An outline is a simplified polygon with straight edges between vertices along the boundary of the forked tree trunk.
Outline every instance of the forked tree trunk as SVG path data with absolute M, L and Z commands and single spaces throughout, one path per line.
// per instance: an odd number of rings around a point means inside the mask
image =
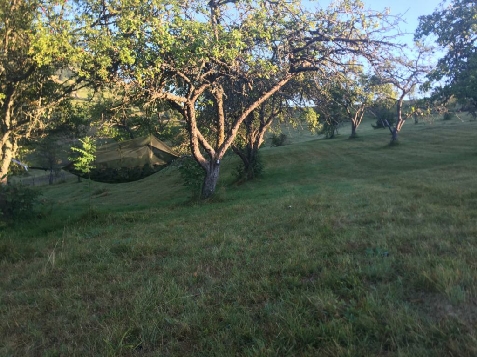
M 252 180 L 257 176 L 256 168 L 256 164 L 258 159 L 258 150 L 260 149 L 251 146 L 248 142 L 245 148 L 241 148 L 234 146 L 232 148 L 235 153 L 239 156 L 242 161 L 244 169 L 243 172 L 243 177 L 240 177 L 240 179 L 245 181 Z
M 220 160 L 216 160 L 214 161 L 210 161 L 205 169 L 206 173 L 203 184 L 201 196 L 202 199 L 206 199 L 211 197 L 214 194 L 218 180 L 219 176 L 220 166 Z
M 263 143 L 265 134 L 267 130 L 271 124 L 273 119 L 271 118 L 266 122 L 262 121 L 261 125 L 257 130 L 253 130 L 251 123 L 247 123 L 246 127 L 247 133 L 246 138 L 247 142 L 244 148 L 241 148 L 236 146 L 232 146 L 233 151 L 239 156 L 243 163 L 244 167 L 244 180 L 250 180 L 254 179 L 257 175 L 256 169 L 257 169 L 256 163 L 258 159 L 259 149 Z
M 398 134 L 402 128 L 403 124 L 404 126 L 405 119 L 404 121 L 401 117 L 397 122 L 395 126 L 392 128 L 391 133 L 391 140 L 390 144 L 396 144 L 398 141 Z

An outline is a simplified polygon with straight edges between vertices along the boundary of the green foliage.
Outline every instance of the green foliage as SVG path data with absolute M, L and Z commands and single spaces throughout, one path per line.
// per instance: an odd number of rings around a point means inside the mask
M 322 129 L 323 131 L 323 123 L 320 122 L 320 116 L 312 107 L 308 107 L 303 110 L 302 115 L 305 122 L 307 123 L 309 131 L 312 133 L 317 133 L 321 132 Z
M 189 135 L 189 151 L 203 163 L 222 158 L 233 143 L 247 117 L 261 104 L 271 100 L 274 95 L 301 73 L 315 69 L 323 73 L 344 67 L 349 57 L 372 59 L 386 43 L 381 37 L 387 15 L 377 12 L 367 11 L 360 0 L 340 2 L 321 11 L 307 11 L 300 1 L 211 1 L 191 0 L 184 6 L 183 2 L 176 0 L 165 2 L 161 0 L 140 1 L 132 0 L 77 0 L 74 15 L 79 36 L 78 43 L 83 44 L 87 66 L 81 66 L 80 74 L 101 84 L 122 85 L 124 102 L 145 109 L 153 107 L 158 101 L 165 101 L 182 115 Z M 225 98 L 240 98 L 241 105 L 228 107 Z M 295 100 L 300 94 L 291 91 L 288 100 Z M 265 130 L 269 122 L 260 122 Z M 210 116 L 205 111 L 212 108 Z
M 32 218 L 37 214 L 36 207 L 41 204 L 39 199 L 42 195 L 41 191 L 21 184 L 10 184 L 8 185 L 0 185 L 0 219 L 5 220 L 23 220 Z
M 203 168 L 199 165 L 195 159 L 191 157 L 185 157 L 178 161 L 180 175 L 184 186 L 186 186 L 190 191 L 194 198 L 199 197 L 205 176 L 205 172 Z
M 444 81 L 444 85 L 435 88 L 434 93 L 435 98 L 451 99 L 453 97 L 457 98 L 461 104 L 468 106 L 470 112 L 474 115 L 477 111 L 477 56 L 475 49 L 477 42 L 477 28 L 474 23 L 477 16 L 477 6 L 474 0 L 452 0 L 449 4 L 442 2 L 432 14 L 419 17 L 420 23 L 416 31 L 416 39 L 422 39 L 431 35 L 440 47 L 444 48 L 445 53 L 443 57 L 439 59 L 438 64 L 428 76 L 429 81 L 424 87 L 428 90 L 433 83 Z
M 97 117 L 93 107 L 89 104 L 81 103 L 74 103 L 73 100 L 67 100 L 62 102 L 60 106 L 55 110 L 54 115 L 55 120 L 54 125 L 50 125 L 48 132 L 49 134 L 60 135 L 66 137 L 80 137 L 84 136 L 93 121 Z
M 333 117 L 328 117 L 327 119 L 323 118 L 322 121 L 321 126 L 321 130 L 317 133 L 325 136 L 326 139 L 330 139 L 335 138 L 335 137 L 338 133 L 338 129 L 341 124 L 340 120 Z
M 393 109 L 385 105 L 382 105 L 378 104 L 371 108 L 371 112 L 376 118 L 375 124 L 371 124 L 374 129 L 379 129 L 386 128 L 385 124 L 385 120 L 386 121 L 392 126 L 396 123 L 395 112 Z
M 86 174 L 91 172 L 94 167 L 93 162 L 95 161 L 96 145 L 94 138 L 90 137 L 86 137 L 83 139 L 79 139 L 83 147 L 71 147 L 71 150 L 77 153 L 76 157 L 70 159 L 74 162 L 75 169 L 80 172 Z
M 449 112 L 445 112 L 447 113 L 444 113 L 443 118 L 443 120 L 448 121 L 448 120 L 452 120 L 454 116 L 454 114 Z
M 374 129 L 380 129 L 387 128 L 386 121 L 391 126 L 395 125 L 396 121 L 395 117 L 393 116 L 386 117 L 386 116 L 376 120 L 374 124 L 371 124 Z
M 270 139 L 271 141 L 271 146 L 274 147 L 283 146 L 288 144 L 289 142 L 287 135 L 283 133 L 273 133 Z
M 261 151 L 256 151 L 254 155 L 250 156 L 249 154 L 249 161 L 247 167 L 243 161 L 240 161 L 236 168 L 236 171 L 233 173 L 239 182 L 251 180 L 255 178 L 258 178 L 262 176 L 264 171 L 264 166 Z
M 24 140 L 34 135 L 41 135 L 51 125 L 55 125 L 55 121 L 58 117 L 55 112 L 61 102 L 69 97 L 71 92 L 75 87 L 75 82 L 59 82 L 56 75 L 60 69 L 69 66 L 74 67 L 71 55 L 75 48 L 71 43 L 72 35 L 69 31 L 70 17 L 64 9 L 65 3 L 59 4 L 57 0 L 0 1 L 0 37 L 6 40 L 0 42 L 0 134 L 2 141 L 0 148 L 0 156 L 3 157 L 6 151 L 12 151 L 12 156 L 16 157 L 16 151 L 20 149 Z M 2 165 L 0 175 L 2 176 L 7 172 L 8 168 Z

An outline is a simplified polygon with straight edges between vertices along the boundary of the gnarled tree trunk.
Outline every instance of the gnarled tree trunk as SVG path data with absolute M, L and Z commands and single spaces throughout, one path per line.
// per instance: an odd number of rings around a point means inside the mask
M 205 167 L 206 174 L 204 180 L 202 188 L 201 198 L 204 199 L 210 198 L 214 194 L 219 177 L 220 165 L 220 160 L 216 160 L 214 161 L 210 161 Z

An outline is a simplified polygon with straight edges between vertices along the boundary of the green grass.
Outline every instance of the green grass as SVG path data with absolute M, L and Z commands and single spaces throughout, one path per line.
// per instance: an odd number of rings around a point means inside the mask
M 262 179 L 235 186 L 231 174 L 237 162 L 234 157 L 224 160 L 217 197 L 205 203 L 192 202 L 175 169 L 169 169 L 138 182 L 113 185 L 71 181 L 43 189 L 51 214 L 45 219 L 4 229 L 0 234 L 0 356 L 472 356 L 477 355 L 476 327 L 477 323 L 477 183 L 475 172 L 477 161 L 477 122 L 452 121 L 423 125 L 406 124 L 398 146 L 388 147 L 389 135 L 383 130 L 370 130 L 365 122 L 358 139 L 348 141 L 346 128 L 341 129 L 342 136 L 333 140 L 316 140 L 297 133 L 294 145 L 262 149 L 266 172 Z

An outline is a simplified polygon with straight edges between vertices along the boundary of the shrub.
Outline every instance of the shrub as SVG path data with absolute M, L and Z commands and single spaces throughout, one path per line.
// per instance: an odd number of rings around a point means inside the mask
M 235 175 L 239 182 L 244 181 L 251 180 L 255 178 L 260 177 L 263 173 L 264 167 L 260 152 L 259 150 L 253 157 L 247 168 L 242 160 L 241 160 L 236 168 Z
M 371 124 L 374 129 L 380 129 L 387 128 L 387 126 L 385 125 L 385 121 L 386 119 L 389 124 L 389 125 L 394 126 L 394 125 L 396 122 L 396 121 L 394 117 L 389 117 L 387 118 L 377 119 L 375 123 L 376 124 Z
M 335 138 L 335 136 L 339 134 L 338 131 L 339 125 L 341 124 L 340 121 L 333 119 L 327 119 L 322 122 L 322 126 L 320 131 L 318 133 L 325 136 L 326 139 L 331 139 Z
M 271 146 L 283 146 L 287 144 L 288 144 L 288 139 L 286 134 L 282 133 L 278 134 L 274 133 L 271 138 Z
M 28 219 L 34 217 L 36 213 L 35 209 L 40 203 L 39 199 L 42 193 L 36 189 L 20 184 L 11 184 L 9 185 L 0 186 L 0 219 L 5 220 L 19 220 Z
M 449 112 L 446 112 L 443 117 L 443 120 L 451 120 L 453 118 L 453 114 Z
M 374 111 L 377 118 L 375 124 L 371 124 L 374 129 L 378 129 L 387 128 L 384 124 L 387 119 L 388 124 L 392 126 L 396 123 L 395 113 L 394 109 L 383 107 L 379 107 L 374 110 Z
M 179 164 L 179 169 L 180 175 L 183 181 L 184 186 L 190 189 L 194 196 L 199 195 L 202 187 L 203 181 L 205 177 L 205 173 L 202 167 L 191 157 L 184 157 Z

